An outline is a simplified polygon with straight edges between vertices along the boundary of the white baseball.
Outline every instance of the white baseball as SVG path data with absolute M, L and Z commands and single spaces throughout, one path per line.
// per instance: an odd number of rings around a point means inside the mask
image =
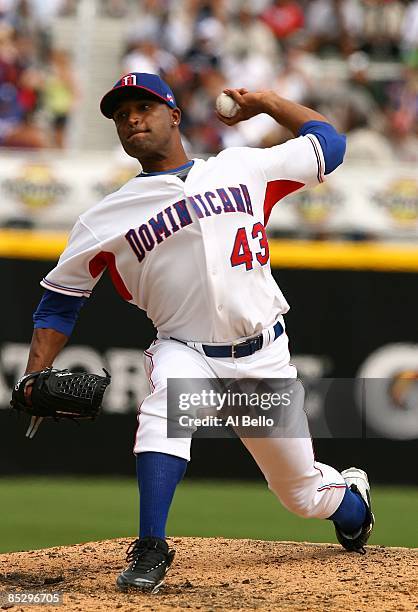
M 228 118 L 232 118 L 236 114 L 240 108 L 238 104 L 234 101 L 232 97 L 231 97 L 225 93 L 221 93 L 216 100 L 216 108 L 220 115 Z

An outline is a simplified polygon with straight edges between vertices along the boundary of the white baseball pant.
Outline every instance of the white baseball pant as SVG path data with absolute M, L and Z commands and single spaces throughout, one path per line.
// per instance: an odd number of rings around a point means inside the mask
M 287 336 L 284 331 L 281 336 L 251 356 L 238 358 L 210 358 L 195 349 L 172 339 L 157 339 L 144 353 L 145 367 L 150 383 L 151 392 L 142 403 L 138 416 L 138 425 L 134 449 L 135 454 L 148 451 L 166 453 L 190 460 L 191 438 L 167 438 L 167 378 L 297 378 L 296 368 L 290 362 Z M 307 436 L 300 438 L 240 438 L 251 454 L 265 477 L 269 488 L 289 511 L 303 517 L 328 518 L 337 510 L 344 496 L 345 483 L 340 473 L 333 468 L 315 460 L 311 437 Z

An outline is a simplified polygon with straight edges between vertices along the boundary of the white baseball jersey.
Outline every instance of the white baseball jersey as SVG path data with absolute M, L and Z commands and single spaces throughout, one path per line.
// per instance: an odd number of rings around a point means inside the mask
M 73 296 L 89 296 L 106 267 L 115 286 L 123 298 L 147 312 L 162 338 L 169 337 L 187 341 L 223 343 L 257 334 L 275 322 L 279 315 L 288 311 L 289 306 L 271 274 L 265 226 L 273 205 L 284 196 L 306 186 L 312 186 L 323 180 L 324 162 L 321 147 L 315 136 L 307 135 L 268 149 L 244 148 L 230 148 L 207 160 L 196 159 L 185 181 L 171 173 L 157 173 L 133 178 L 121 188 L 81 215 L 70 236 L 68 245 L 55 267 L 40 284 L 47 289 Z

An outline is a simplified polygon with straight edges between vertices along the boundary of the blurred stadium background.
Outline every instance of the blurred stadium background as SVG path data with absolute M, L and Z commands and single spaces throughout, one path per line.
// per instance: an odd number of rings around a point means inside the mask
M 27 423 L 7 411 L 12 383 L 24 370 L 31 333 L 31 316 L 42 294 L 37 281 L 53 266 L 79 213 L 138 173 L 138 165 L 121 150 L 112 123 L 99 115 L 99 99 L 124 72 L 158 72 L 171 84 L 183 113 L 182 132 L 190 156 L 208 156 L 227 146 L 271 146 L 291 137 L 264 114 L 232 129 L 219 124 L 214 115 L 214 101 L 224 86 L 245 86 L 251 89 L 273 88 L 282 95 L 322 111 L 348 139 L 347 162 L 325 184 L 308 193 L 288 198 L 275 208 L 269 223 L 272 268 L 293 307 L 287 318 L 292 353 L 308 392 L 308 411 L 319 457 L 341 469 L 354 463 L 366 468 L 374 484 L 378 519 L 374 544 L 418 546 L 416 523 L 418 499 L 416 460 L 418 448 L 418 171 L 418 1 L 384 0 L 0 0 L 0 277 L 3 288 L 0 347 L 0 552 L 135 534 L 137 510 L 134 469 L 131 451 L 136 408 L 147 390 L 142 368 L 142 353 L 154 336 L 147 317 L 122 303 L 106 278 L 85 308 L 75 334 L 57 362 L 57 367 L 81 367 L 98 373 L 104 365 L 114 374 L 102 418 L 77 429 L 72 423 L 43 425 L 33 442 L 23 438 Z M 175 535 L 212 535 L 290 540 L 333 541 L 331 526 L 320 521 L 306 522 L 283 511 L 264 487 L 255 466 L 237 440 L 196 440 L 187 479 L 178 491 L 168 533 Z M 329 391 L 329 380 L 348 380 L 344 401 Z M 358 380 L 379 378 L 380 384 L 359 395 Z

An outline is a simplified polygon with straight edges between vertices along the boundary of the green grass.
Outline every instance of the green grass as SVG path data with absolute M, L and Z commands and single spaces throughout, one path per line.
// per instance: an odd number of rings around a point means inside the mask
M 103 479 L 95 478 L 26 478 L 0 478 L 0 552 L 31 549 L 118 537 L 130 537 L 136 535 L 138 506 L 135 480 L 122 478 Z M 294 516 L 282 508 L 273 495 L 260 483 L 186 481 L 177 490 L 168 525 L 168 535 L 199 536 L 220 536 L 236 538 L 330 542 L 335 541 L 332 524 L 327 521 L 302 519 Z M 418 547 L 416 520 L 418 513 L 418 488 L 373 487 L 374 509 L 377 521 L 372 543 L 393 546 Z

